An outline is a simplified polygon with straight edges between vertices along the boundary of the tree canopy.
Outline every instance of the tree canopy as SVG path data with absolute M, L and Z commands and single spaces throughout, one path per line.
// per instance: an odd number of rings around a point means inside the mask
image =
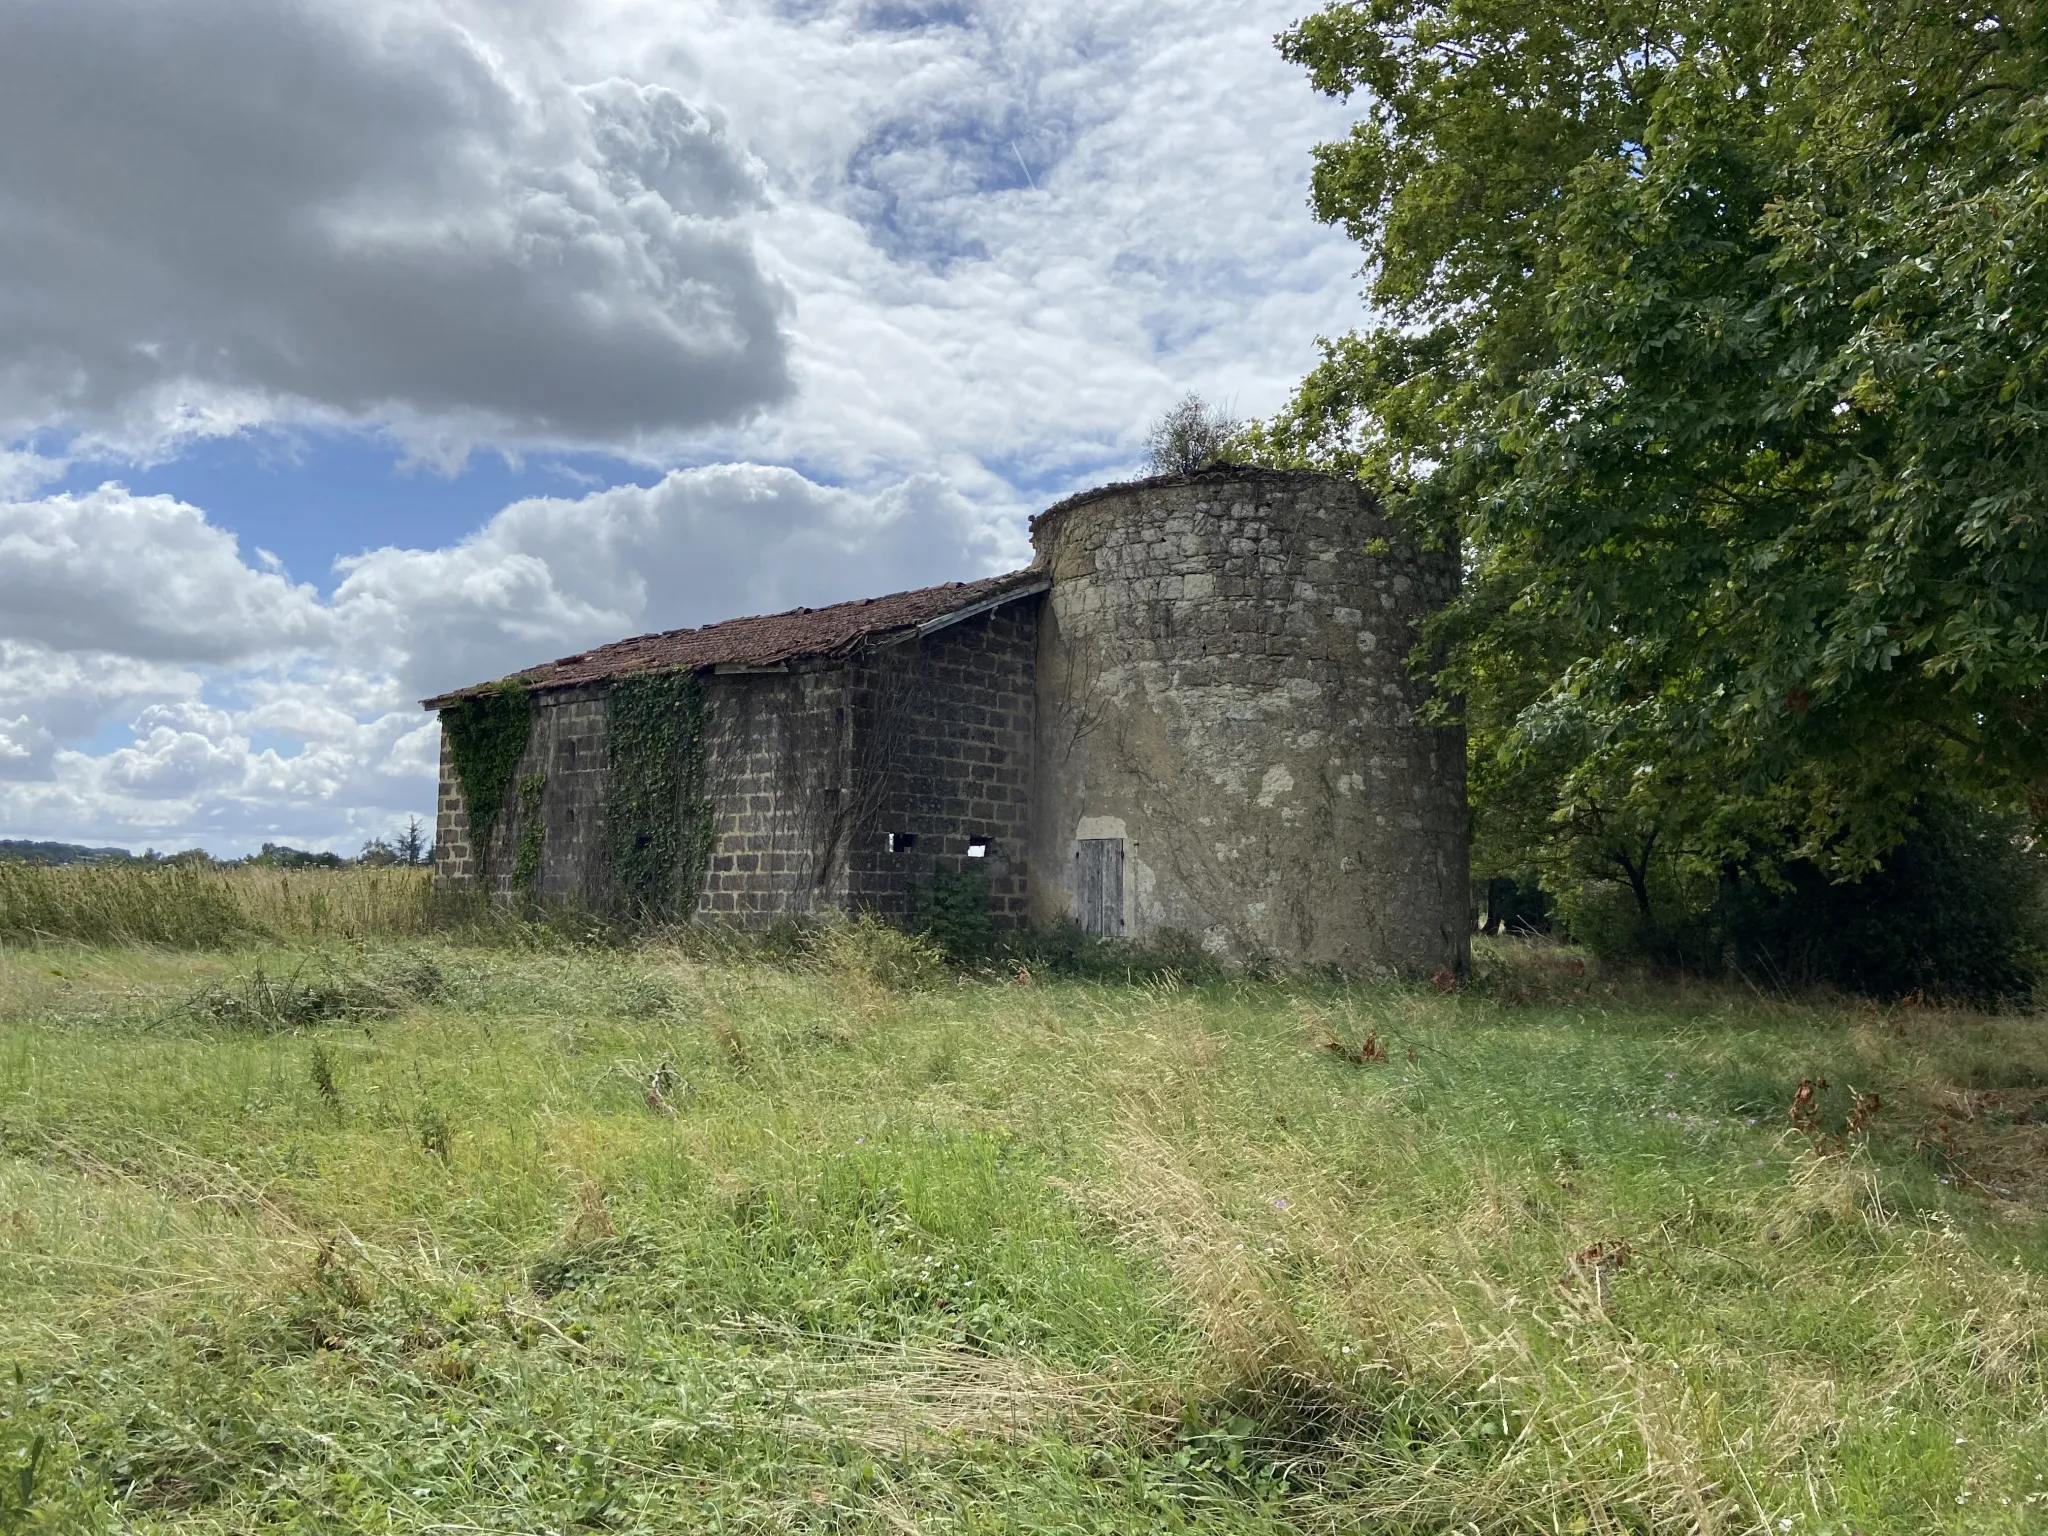
M 1287 410 L 1249 430 L 1258 457 L 1359 473 L 1424 537 L 1462 542 L 1469 579 L 1430 643 L 1445 665 L 1439 709 L 1467 712 L 1481 835 L 1503 859 L 1542 849 L 1642 887 L 1657 859 L 1709 871 L 1801 860 L 1841 878 L 1867 871 L 1910 831 L 1931 789 L 2048 818 L 2048 444 L 2048 196 L 2043 5 L 1819 0 L 1363 0 L 1327 6 L 1278 40 L 1320 90 L 1361 106 L 1350 137 L 1317 150 L 1312 205 L 1365 248 L 1369 323 L 1324 348 Z

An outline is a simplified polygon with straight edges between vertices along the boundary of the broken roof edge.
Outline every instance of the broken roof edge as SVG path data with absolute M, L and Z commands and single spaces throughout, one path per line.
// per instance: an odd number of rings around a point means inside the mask
M 557 692 L 643 673 L 676 671 L 707 672 L 723 667 L 767 669 L 792 660 L 843 657 L 867 643 L 893 644 L 915 639 L 1050 588 L 1049 576 L 1037 565 L 971 582 L 955 582 L 813 608 L 801 607 L 772 614 L 736 617 L 711 624 L 631 637 L 530 667 L 504 677 L 449 690 L 422 700 L 422 709 L 439 710 L 508 684 L 522 684 L 531 692 Z

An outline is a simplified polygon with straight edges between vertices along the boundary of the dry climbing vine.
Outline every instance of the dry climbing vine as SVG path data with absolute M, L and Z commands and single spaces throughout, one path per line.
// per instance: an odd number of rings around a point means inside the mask
M 475 693 L 442 710 L 441 719 L 469 819 L 471 843 L 479 876 L 483 875 L 487 851 L 517 765 L 531 734 L 534 705 L 525 684 L 509 679 Z
M 609 693 L 607 726 L 610 766 L 607 811 L 611 860 L 618 898 L 627 916 L 636 920 L 672 920 L 694 911 L 708 864 L 714 835 L 712 803 L 705 791 L 705 744 L 710 710 L 700 678 L 686 671 L 636 673 L 614 682 Z

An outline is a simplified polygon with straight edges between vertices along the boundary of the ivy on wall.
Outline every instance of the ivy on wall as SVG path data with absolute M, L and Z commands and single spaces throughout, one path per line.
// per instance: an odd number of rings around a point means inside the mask
M 532 729 L 533 703 L 525 684 L 507 679 L 443 709 L 440 716 L 467 811 L 477 871 L 482 876 L 491 835 L 498 820 L 518 762 L 525 750 Z
M 545 773 L 534 772 L 521 776 L 518 782 L 518 799 L 520 815 L 520 833 L 511 881 L 514 891 L 527 903 L 532 903 L 537 893 L 545 835 L 545 822 L 541 814 L 546 782 Z
M 710 710 L 700 678 L 691 672 L 669 671 L 631 674 L 612 683 L 608 698 L 607 736 L 610 758 L 607 821 L 612 868 L 618 900 L 626 915 L 635 920 L 673 920 L 693 913 L 708 865 L 714 836 L 714 806 L 706 794 L 705 743 Z

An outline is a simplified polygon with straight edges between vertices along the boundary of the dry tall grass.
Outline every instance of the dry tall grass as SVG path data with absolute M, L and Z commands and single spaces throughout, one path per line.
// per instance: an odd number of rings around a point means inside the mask
M 206 949 L 228 948 L 251 941 L 310 942 L 416 937 L 431 931 L 436 914 L 429 871 L 399 867 L 355 867 L 339 870 L 304 870 L 165 864 L 43 866 L 0 861 L 0 942 L 138 945 Z

